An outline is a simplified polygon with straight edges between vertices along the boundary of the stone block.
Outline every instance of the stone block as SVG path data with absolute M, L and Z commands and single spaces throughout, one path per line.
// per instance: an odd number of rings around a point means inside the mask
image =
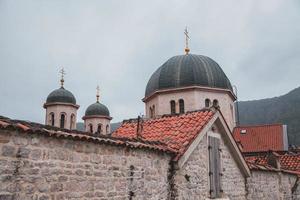
M 0 200 L 11 200 L 15 199 L 13 195 L 11 194 L 0 194 Z
M 29 142 L 28 141 L 29 138 L 24 137 L 20 136 L 15 136 L 14 138 L 13 136 L 13 141 L 15 145 L 20 145 L 24 146 L 28 145 Z
M 30 158 L 34 160 L 40 160 L 42 155 L 42 150 L 38 149 L 35 149 L 31 151 Z
M 2 148 L 2 156 L 6 156 L 13 157 L 16 155 L 16 148 L 14 146 L 10 146 L 4 145 Z
M 50 191 L 53 192 L 59 192 L 63 190 L 63 184 L 61 183 L 53 183 L 55 184 L 51 184 L 50 187 Z
M 29 155 L 31 151 L 29 148 L 21 147 L 18 149 L 18 151 L 16 156 L 20 158 L 29 158 Z
M 43 196 L 40 196 L 38 200 L 49 200 L 50 198 L 50 197 L 46 195 L 41 195 Z
M 10 136 L 6 134 L 2 135 L 0 135 L 0 143 L 6 144 L 4 143 L 9 143 L 10 139 Z

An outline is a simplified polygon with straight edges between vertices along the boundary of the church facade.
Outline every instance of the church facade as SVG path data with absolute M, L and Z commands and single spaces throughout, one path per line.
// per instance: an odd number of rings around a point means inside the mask
M 246 160 L 232 134 L 235 125 L 234 104 L 236 98 L 229 80 L 219 65 L 207 56 L 191 54 L 186 47 L 186 54 L 172 57 L 154 72 L 147 84 L 144 99 L 146 117 L 125 120 L 118 129 L 110 134 L 110 122 L 111 118 L 108 108 L 99 101 L 99 93 L 97 93 L 97 100 L 87 108 L 83 119 L 85 123 L 85 132 L 76 131 L 77 110 L 79 107 L 73 94 L 64 88 L 64 80 L 62 75 L 61 88 L 50 93 L 44 105 L 46 112 L 45 125 L 0 117 L 0 199 L 36 199 L 40 200 L 53 199 L 152 199 L 223 199 L 243 200 L 270 199 L 300 199 L 299 172 L 295 170 L 283 170 L 275 163 L 276 159 L 268 163 L 255 163 Z

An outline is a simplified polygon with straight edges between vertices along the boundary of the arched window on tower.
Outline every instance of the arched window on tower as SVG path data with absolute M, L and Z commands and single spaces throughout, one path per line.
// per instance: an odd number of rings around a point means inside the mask
M 150 112 L 150 118 L 153 118 L 153 111 L 152 107 L 149 108 Z
M 210 107 L 211 103 L 210 99 L 205 99 L 205 106 L 206 108 Z
M 73 114 L 71 114 L 70 123 L 70 130 L 71 130 L 75 128 L 74 123 L 75 125 L 75 115 Z
M 98 134 L 101 134 L 102 132 L 102 124 L 98 124 L 97 131 Z
M 106 125 L 106 134 L 109 134 L 109 125 Z
M 153 118 L 155 117 L 155 105 L 152 106 Z
M 213 101 L 213 105 L 214 107 L 219 108 L 219 103 L 217 99 L 214 99 Z
M 91 124 L 89 124 L 89 132 L 92 133 L 93 133 L 93 125 Z
M 175 114 L 176 112 L 176 105 L 174 100 L 171 100 L 170 103 L 170 108 L 171 114 Z
M 54 126 L 55 120 L 55 118 L 53 117 L 55 117 L 54 114 L 55 113 L 50 113 L 50 121 L 49 125 Z
M 182 99 L 180 99 L 179 102 L 179 113 L 182 114 L 185 112 L 184 104 L 184 100 Z
M 65 128 L 65 123 L 66 119 L 65 121 L 66 117 L 64 113 L 62 113 L 60 117 L 60 128 Z

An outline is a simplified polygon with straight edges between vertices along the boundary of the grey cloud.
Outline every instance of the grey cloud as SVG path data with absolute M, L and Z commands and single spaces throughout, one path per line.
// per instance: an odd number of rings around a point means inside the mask
M 298 23 L 300 19 L 300 1 L 269 0 L 263 1 L 240 1 L 236 0 L 224 1 L 200 1 L 196 0 L 184 1 L 91 1 L 17 1 L 1 0 L 0 5 L 0 92 L 0 115 L 40 122 L 44 121 L 44 112 L 42 105 L 48 94 L 59 86 L 59 77 L 58 73 L 60 66 L 64 66 L 67 72 L 66 81 L 66 88 L 73 92 L 81 106 L 77 116 L 82 117 L 87 106 L 95 101 L 96 84 L 101 86 L 101 101 L 108 106 L 115 121 L 119 121 L 125 118 L 135 117 L 145 109 L 142 100 L 147 81 L 153 72 L 170 57 L 183 53 L 184 43 L 183 30 L 187 24 L 190 29 L 191 40 L 190 45 L 192 53 L 208 55 L 221 65 L 233 84 L 238 86 L 240 100 L 254 99 L 279 95 L 299 86 L 300 61 L 298 56 L 300 52 L 300 27 Z

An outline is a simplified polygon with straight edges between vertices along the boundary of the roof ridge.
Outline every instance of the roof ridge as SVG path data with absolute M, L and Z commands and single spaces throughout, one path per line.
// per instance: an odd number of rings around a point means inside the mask
M 242 125 L 234 127 L 236 128 L 245 128 L 260 127 L 271 126 L 286 125 L 282 123 L 276 123 L 270 124 L 272 123 L 266 123 L 268 124 L 263 124 L 249 125 Z
M 194 110 L 192 111 L 188 111 L 184 113 L 167 114 L 164 114 L 164 115 L 153 118 L 142 118 L 144 122 L 147 121 L 154 121 L 154 120 L 166 118 L 171 117 L 177 117 L 187 115 L 194 113 L 201 112 L 211 111 L 211 112 L 215 113 L 215 111 L 211 108 L 203 108 L 201 109 Z M 130 118 L 129 119 L 125 119 L 124 118 L 123 123 L 126 123 L 137 122 L 138 118 Z

